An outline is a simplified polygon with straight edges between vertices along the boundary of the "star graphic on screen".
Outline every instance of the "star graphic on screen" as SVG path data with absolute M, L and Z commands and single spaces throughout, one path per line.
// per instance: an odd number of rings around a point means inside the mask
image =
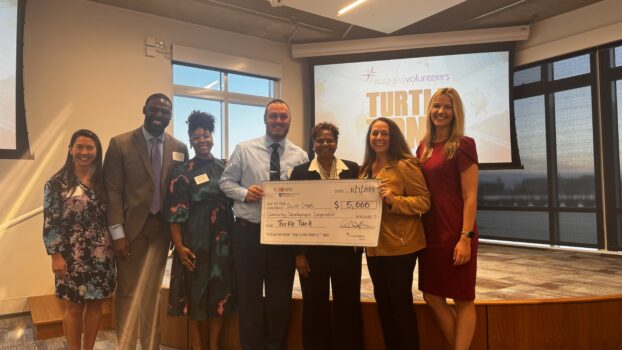
M 370 68 L 370 69 L 365 72 L 367 73 L 362 74 L 365 78 L 366 82 L 367 81 L 371 80 L 376 77 L 375 76 L 376 72 L 375 72 L 373 67 Z
M 471 105 L 475 113 L 475 116 L 486 115 L 488 107 L 490 102 L 488 96 L 484 92 L 477 88 L 473 92 L 468 94 Z

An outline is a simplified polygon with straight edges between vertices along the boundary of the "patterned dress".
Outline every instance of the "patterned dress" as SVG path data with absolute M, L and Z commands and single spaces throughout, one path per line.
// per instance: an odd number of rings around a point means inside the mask
M 68 275 L 63 280 L 55 276 L 56 296 L 77 303 L 83 303 L 90 300 L 100 300 L 109 296 L 113 293 L 116 282 L 116 273 L 114 257 L 109 234 L 106 226 L 105 205 L 96 196 L 94 191 L 78 181 L 78 186 L 71 188 L 67 177 L 61 174 L 53 176 L 44 186 L 44 216 L 43 239 L 48 254 L 61 253 L 67 264 Z
M 168 314 L 172 316 L 186 315 L 195 320 L 202 320 L 230 314 L 235 304 L 233 290 L 234 281 L 230 234 L 233 221 L 231 202 L 220 189 L 218 183 L 225 166 L 224 161 L 217 159 L 206 160 L 196 157 L 186 163 L 179 165 L 171 172 L 166 204 L 168 222 L 182 224 L 182 243 L 196 255 L 194 272 L 186 271 L 175 252 L 172 266 L 169 297 Z

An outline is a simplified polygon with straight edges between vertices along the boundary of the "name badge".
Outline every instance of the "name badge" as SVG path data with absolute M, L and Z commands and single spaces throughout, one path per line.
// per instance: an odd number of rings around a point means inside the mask
M 172 155 L 172 157 L 174 161 L 183 162 L 184 160 L 184 154 L 180 152 L 173 152 Z
M 201 184 L 209 181 L 209 176 L 208 178 L 207 174 L 204 174 L 196 176 L 194 178 L 196 184 L 199 185 Z

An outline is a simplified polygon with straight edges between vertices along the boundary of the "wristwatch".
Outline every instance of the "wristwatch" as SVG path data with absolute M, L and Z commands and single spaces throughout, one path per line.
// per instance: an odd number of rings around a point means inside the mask
M 461 234 L 462 235 L 469 238 L 473 238 L 475 234 L 473 231 L 462 231 Z

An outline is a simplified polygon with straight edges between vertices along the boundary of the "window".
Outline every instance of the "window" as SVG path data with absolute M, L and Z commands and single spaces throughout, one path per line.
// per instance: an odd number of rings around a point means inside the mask
M 607 249 L 614 250 L 622 250 L 622 126 L 622 47 L 618 42 L 617 46 L 604 48 L 599 51 L 599 64 L 601 68 L 600 79 L 600 93 L 602 116 L 601 121 L 602 125 L 603 149 L 602 155 L 603 161 L 603 168 L 602 175 L 605 186 L 604 197 L 605 209 L 604 214 L 604 224 L 607 233 L 605 241 Z
M 537 66 L 516 72 L 515 71 L 513 82 L 514 86 L 518 86 L 522 85 L 541 81 L 541 66 Z
M 490 238 L 516 240 L 531 242 L 547 242 L 549 238 L 549 219 L 548 210 L 549 200 L 547 188 L 547 157 L 545 111 L 545 100 L 543 95 L 514 100 L 515 122 L 518 144 L 524 168 L 520 170 L 480 171 L 478 202 L 479 210 L 477 216 L 478 226 L 481 234 Z
M 585 74 L 590 72 L 590 55 L 586 54 L 581 56 L 573 57 L 553 62 L 552 66 L 553 70 L 553 79 L 557 80 L 580 75 Z
M 596 193 L 594 171 L 594 142 L 591 87 L 588 86 L 554 93 L 557 161 L 557 205 L 561 208 L 569 209 L 586 208 L 596 208 Z M 562 212 L 559 216 L 559 226 L 560 242 L 571 244 L 578 243 L 582 244 L 597 245 L 597 236 L 595 213 Z
M 268 97 L 272 96 L 273 90 L 273 83 L 271 80 L 236 74 L 229 74 L 228 77 L 229 87 L 229 91 L 232 92 L 259 96 Z
M 602 247 L 603 235 L 600 229 L 603 210 L 600 200 L 599 174 L 595 170 L 600 161 L 599 155 L 596 110 L 597 99 L 595 95 L 597 80 L 594 68 L 597 55 L 594 51 L 563 58 L 550 60 L 527 68 L 517 70 L 514 74 L 514 110 L 518 147 L 524 169 L 480 171 L 477 220 L 482 236 L 496 239 L 589 247 Z
M 221 91 L 221 73 L 218 71 L 207 69 L 174 64 L 173 69 L 174 84 L 213 90 Z
M 263 120 L 264 107 L 238 104 L 231 103 L 229 111 L 229 130 L 232 131 L 228 140 L 228 149 L 232 151 L 237 144 L 241 142 L 264 134 L 265 128 Z
M 621 67 L 622 65 L 622 46 L 621 46 L 614 48 L 614 58 L 615 56 L 614 65 L 616 67 Z
M 514 107 L 518 145 L 524 169 L 515 170 L 480 171 L 477 220 L 482 236 L 496 239 L 588 247 L 618 251 L 622 249 L 622 44 L 616 43 L 569 56 L 549 60 L 517 70 L 514 74 Z
M 618 245 L 622 244 L 622 176 L 619 175 L 622 174 L 622 136 L 622 120 L 620 120 L 622 113 L 622 80 L 618 80 L 615 82 L 616 98 L 615 115 L 617 115 L 617 124 L 618 154 L 617 159 L 618 163 L 617 181 L 617 191 L 615 191 L 616 201 L 616 216 L 617 222 L 615 234 L 610 241 Z M 620 47 L 616 49 L 622 56 L 622 51 Z M 616 67 L 620 67 L 621 65 L 616 62 Z
M 185 143 L 189 146 L 189 141 L 188 130 L 186 122 L 188 117 L 192 111 L 197 110 L 210 113 L 215 117 L 214 144 L 211 151 L 214 156 L 222 159 L 222 138 L 223 132 L 219 129 L 222 125 L 222 102 L 213 100 L 203 99 L 190 97 L 186 97 L 175 95 L 173 100 L 174 112 L 173 122 L 174 124 L 174 136 L 179 140 Z M 190 157 L 194 157 L 194 150 L 189 147 Z
M 243 141 L 263 135 L 265 131 L 263 116 L 265 105 L 278 95 L 278 80 L 259 77 L 181 63 L 174 61 L 173 67 L 174 101 L 173 125 L 175 137 L 189 144 L 186 121 L 188 116 L 194 110 L 208 112 L 215 116 L 216 121 L 212 154 L 219 158 L 228 158 L 237 144 Z M 194 151 L 190 149 L 190 156 L 194 157 Z

